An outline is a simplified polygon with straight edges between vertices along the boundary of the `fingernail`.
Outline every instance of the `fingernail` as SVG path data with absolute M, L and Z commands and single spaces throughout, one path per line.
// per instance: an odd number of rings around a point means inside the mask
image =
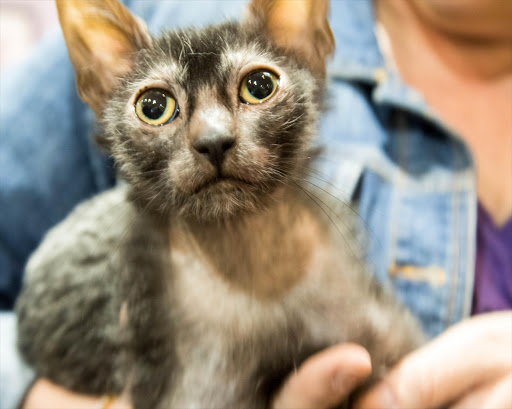
M 380 408 L 385 409 L 399 409 L 398 403 L 396 398 L 389 386 L 385 382 L 381 382 L 381 383 L 377 385 L 355 402 L 353 409 L 376 409 Z

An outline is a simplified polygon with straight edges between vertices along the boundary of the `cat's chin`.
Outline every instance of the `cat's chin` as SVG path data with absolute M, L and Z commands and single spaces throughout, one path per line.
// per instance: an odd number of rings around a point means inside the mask
M 211 181 L 197 189 L 194 194 L 187 197 L 180 205 L 179 214 L 185 217 L 207 222 L 232 217 L 247 212 L 251 213 L 264 207 L 269 203 L 272 189 L 267 185 L 257 185 L 234 179 L 219 179 Z

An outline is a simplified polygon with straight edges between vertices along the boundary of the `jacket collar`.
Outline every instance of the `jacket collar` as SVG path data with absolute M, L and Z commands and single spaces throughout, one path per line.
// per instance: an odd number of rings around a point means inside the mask
M 376 33 L 376 20 L 372 0 L 333 0 L 331 4 L 331 28 L 336 40 L 336 51 L 327 69 L 328 76 L 332 79 L 337 80 L 353 81 L 365 83 L 374 87 L 372 97 L 376 104 L 391 105 L 418 115 L 437 125 L 450 133 L 425 101 L 423 95 L 405 83 L 394 66 L 387 64 L 379 45 Z
M 385 63 L 374 31 L 375 19 L 372 0 L 339 0 L 331 2 L 331 28 L 336 40 L 336 50 L 333 58 L 328 67 L 328 74 L 332 77 L 346 79 L 351 79 L 374 83 L 379 74 L 384 69 Z

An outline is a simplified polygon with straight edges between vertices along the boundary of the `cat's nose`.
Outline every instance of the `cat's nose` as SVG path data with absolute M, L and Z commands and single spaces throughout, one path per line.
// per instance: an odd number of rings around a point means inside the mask
M 224 160 L 226 152 L 231 149 L 235 142 L 235 138 L 231 135 L 227 133 L 208 133 L 210 134 L 203 135 L 198 138 L 192 143 L 192 148 L 209 160 L 219 171 Z

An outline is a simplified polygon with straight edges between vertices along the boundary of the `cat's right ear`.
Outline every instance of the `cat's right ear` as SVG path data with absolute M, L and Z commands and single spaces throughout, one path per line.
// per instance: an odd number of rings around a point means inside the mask
M 105 101 L 109 98 L 117 80 L 131 70 L 135 53 L 141 48 L 151 48 L 151 38 L 144 22 L 131 14 L 128 9 L 116 0 L 56 0 L 59 18 L 71 61 L 76 71 L 77 87 L 81 99 L 89 105 L 98 116 L 101 112 Z

